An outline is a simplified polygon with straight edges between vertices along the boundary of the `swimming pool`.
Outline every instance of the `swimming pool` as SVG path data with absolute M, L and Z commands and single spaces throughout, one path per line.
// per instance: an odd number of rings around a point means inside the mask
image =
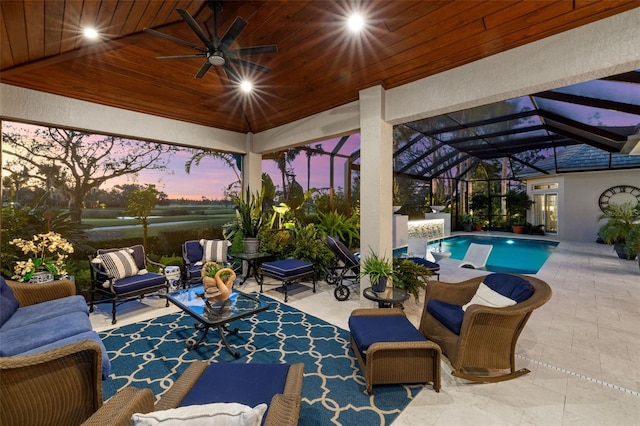
M 451 252 L 451 259 L 462 260 L 470 243 L 494 245 L 487 262 L 486 270 L 494 272 L 529 274 L 536 274 L 559 243 L 543 240 L 474 236 L 461 235 L 444 239 L 442 243 L 442 250 Z M 437 243 L 429 245 L 431 250 L 436 250 Z

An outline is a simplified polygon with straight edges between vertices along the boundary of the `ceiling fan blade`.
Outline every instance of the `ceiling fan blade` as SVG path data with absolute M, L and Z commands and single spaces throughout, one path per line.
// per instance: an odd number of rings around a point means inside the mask
M 254 55 L 274 53 L 278 53 L 278 49 L 276 45 L 265 45 L 263 46 L 257 46 L 241 48 L 235 49 L 228 52 L 231 55 Z
M 144 28 L 143 31 L 150 34 L 157 36 L 176 43 L 185 46 L 204 52 L 208 51 L 206 49 L 184 40 L 162 33 L 149 28 Z
M 195 78 L 202 78 L 212 66 L 208 61 L 205 61 L 205 62 L 199 70 L 195 76 Z
M 228 58 L 228 60 L 236 64 L 252 69 L 266 73 L 268 73 L 272 70 L 270 68 L 263 66 L 253 62 L 238 58 Z
M 177 9 L 177 11 L 183 19 L 191 28 L 194 32 L 206 46 L 210 49 L 215 49 L 213 44 L 206 34 L 191 15 L 190 15 L 188 11 L 184 9 Z
M 165 56 L 159 56 L 155 58 L 159 59 L 163 59 L 161 60 L 170 59 L 177 59 L 198 58 L 206 58 L 206 54 L 204 53 L 202 54 L 183 55 Z
M 221 50 L 226 51 L 231 45 L 248 24 L 248 22 L 241 17 L 237 16 L 234 21 L 222 38 L 221 37 L 220 48 Z
M 223 67 L 228 79 L 231 81 L 237 82 L 241 82 L 242 80 L 239 75 L 232 67 L 229 63 L 226 63 Z

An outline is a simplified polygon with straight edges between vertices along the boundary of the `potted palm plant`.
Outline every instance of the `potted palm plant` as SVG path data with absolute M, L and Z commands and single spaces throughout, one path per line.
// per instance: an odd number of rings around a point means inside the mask
M 634 223 L 640 220 L 640 205 L 633 206 L 630 202 L 620 204 L 610 204 L 597 219 L 607 221 L 599 228 L 599 233 L 604 242 L 613 246 L 619 258 L 632 260 L 636 258 L 636 253 L 631 253 L 626 250 L 626 239 L 634 227 Z
M 232 194 L 231 198 L 235 205 L 238 230 L 242 235 L 243 238 L 244 252 L 248 254 L 252 254 L 257 252 L 260 244 L 258 237 L 260 231 L 264 223 L 263 206 L 263 196 L 259 193 L 253 195 L 247 187 L 246 193 L 244 197 L 240 197 Z
M 361 276 L 368 276 L 372 287 L 372 291 L 380 292 L 384 291 L 387 285 L 388 280 L 393 277 L 393 265 L 391 261 L 384 257 L 379 255 L 374 252 L 372 252 L 363 259 L 361 271 Z

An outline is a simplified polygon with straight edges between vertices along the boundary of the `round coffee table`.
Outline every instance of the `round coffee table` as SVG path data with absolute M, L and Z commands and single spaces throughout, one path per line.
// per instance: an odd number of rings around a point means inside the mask
M 387 308 L 392 307 L 395 305 L 400 305 L 410 297 L 407 292 L 402 289 L 393 287 L 388 287 L 382 292 L 377 292 L 373 291 L 371 287 L 364 289 L 363 294 L 366 299 L 371 300 L 378 303 L 379 308 Z

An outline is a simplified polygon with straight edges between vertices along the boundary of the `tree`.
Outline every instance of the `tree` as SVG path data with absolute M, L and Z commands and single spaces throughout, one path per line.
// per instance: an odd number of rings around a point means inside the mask
M 143 246 L 147 247 L 148 227 L 148 218 L 156 204 L 160 193 L 152 183 L 144 189 L 137 189 L 130 193 L 127 200 L 127 206 L 125 213 L 128 215 L 134 216 L 143 226 Z
M 17 132 L 12 128 L 7 132 L 3 132 L 2 137 L 5 153 L 14 159 L 7 162 L 5 169 L 14 172 L 25 167 L 31 180 L 41 185 L 62 192 L 66 197 L 73 222 L 80 223 L 82 210 L 85 196 L 93 189 L 114 178 L 127 175 L 133 175 L 145 169 L 165 170 L 168 163 L 168 154 L 178 151 L 178 147 L 157 143 L 131 140 L 113 136 L 99 136 L 72 130 L 49 128 L 36 128 L 31 134 Z

